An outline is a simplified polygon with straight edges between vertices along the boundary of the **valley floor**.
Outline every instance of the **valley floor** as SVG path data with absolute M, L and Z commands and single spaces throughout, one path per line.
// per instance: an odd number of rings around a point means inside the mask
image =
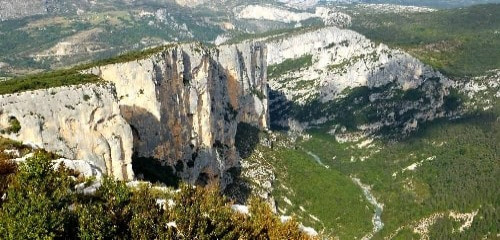
M 397 141 L 363 139 L 355 143 L 339 143 L 323 129 L 317 129 L 297 137 L 280 133 L 272 148 L 259 146 L 246 161 L 267 161 L 273 166 L 276 177 L 273 194 L 280 214 L 287 215 L 297 215 L 299 220 L 320 230 L 325 234 L 343 239 L 360 239 L 373 233 L 373 239 L 393 238 L 398 239 L 478 239 L 482 238 L 491 239 L 498 237 L 500 214 L 498 207 L 500 166 L 499 162 L 500 124 L 496 113 L 484 113 L 452 121 L 436 121 L 423 126 L 418 132 L 407 138 Z M 380 222 L 376 220 L 375 213 L 381 214 Z M 357 181 L 363 185 L 365 192 L 355 183 Z

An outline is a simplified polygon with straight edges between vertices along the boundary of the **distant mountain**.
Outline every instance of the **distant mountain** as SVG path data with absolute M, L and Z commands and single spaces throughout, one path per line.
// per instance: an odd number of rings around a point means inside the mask
M 473 5 L 477 4 L 496 3 L 500 3 L 500 0 L 321 0 L 318 2 L 329 3 L 357 3 L 380 4 L 394 4 L 403 5 L 422 6 L 442 8 L 448 8 L 461 7 Z

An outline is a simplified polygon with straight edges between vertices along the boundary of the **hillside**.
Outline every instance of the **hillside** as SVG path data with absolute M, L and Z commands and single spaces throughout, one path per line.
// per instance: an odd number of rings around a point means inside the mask
M 406 14 L 382 13 L 372 13 L 366 12 L 353 19 L 352 29 L 357 31 L 376 41 L 385 43 L 393 47 L 399 47 L 451 77 L 478 76 L 489 70 L 498 69 L 500 65 L 500 16 L 496 13 L 500 12 L 500 4 L 477 5 L 467 8 L 444 10 L 426 13 Z
M 0 24 L 0 80 L 0 238 L 132 239 L 497 239 L 500 235 L 500 210 L 498 205 L 500 189 L 500 18 L 500 3 L 453 8 L 484 1 L 334 1 L 152 0 L 130 1 L 114 0 L 97 2 L 75 1 L 36 1 L 31 10 L 20 1 L 12 1 L 7 12 L 18 6 L 19 15 L 6 15 L 0 6 L 0 17 L 9 18 Z

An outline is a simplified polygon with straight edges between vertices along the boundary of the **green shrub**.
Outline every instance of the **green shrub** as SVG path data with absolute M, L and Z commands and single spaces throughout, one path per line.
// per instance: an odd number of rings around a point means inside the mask
M 15 117 L 11 117 L 9 120 L 9 124 L 10 126 L 4 131 L 8 134 L 14 133 L 18 133 L 21 129 L 21 125 L 19 121 Z
M 81 239 L 88 240 L 99 239 L 97 240 L 108 239 L 113 239 L 113 237 L 117 236 L 117 227 L 113 223 L 111 216 L 104 207 L 100 204 L 88 204 L 86 205 L 82 205 L 78 210 L 78 237 Z
M 44 73 L 31 75 L 23 77 L 14 78 L 6 81 L 0 82 L 0 95 L 5 94 L 9 94 L 21 92 L 28 91 L 58 87 L 63 86 L 84 84 L 87 83 L 93 83 L 101 81 L 99 77 L 89 74 L 80 74 L 77 70 L 73 69 L 67 70 L 60 70 Z
M 280 219 L 274 214 L 272 212 L 268 204 L 257 198 L 250 198 L 250 216 L 245 223 L 245 239 L 309 239 L 308 236 L 298 231 L 299 227 L 298 223 L 294 219 L 290 220 L 285 223 L 281 223 Z
M 311 54 L 307 54 L 295 59 L 288 59 L 281 63 L 280 64 L 270 65 L 267 72 L 270 79 L 279 77 L 282 75 L 295 70 L 308 67 L 312 65 L 312 56 Z
M 20 171 L 14 177 L 7 191 L 7 199 L 3 204 L 0 213 L 0 239 L 49 239 L 65 236 L 65 223 L 71 222 L 71 217 L 68 208 L 71 201 L 71 184 L 68 176 L 60 172 L 54 170 L 51 160 L 44 153 L 38 152 L 31 158 L 28 158 L 20 167 Z
M 172 230 L 165 226 L 168 220 L 169 212 L 164 210 L 157 204 L 151 187 L 142 186 L 135 191 L 131 201 L 130 207 L 133 213 L 132 217 L 129 223 L 130 230 L 132 239 L 148 240 L 151 239 L 173 239 L 174 234 Z
M 232 219 L 233 214 L 231 209 L 227 205 L 228 201 L 220 195 L 217 187 L 212 186 L 207 188 L 194 188 L 188 185 L 181 185 L 180 192 L 174 198 L 176 206 L 173 210 L 173 214 L 177 227 L 177 231 L 188 239 L 194 239 L 200 237 L 200 239 L 219 239 L 226 237 L 235 236 L 234 228 L 234 223 Z
M 2 151 L 0 154 L 0 197 L 3 196 L 9 185 L 12 179 L 12 175 L 16 172 L 17 168 L 17 164 L 10 160 L 5 158 L 6 153 L 5 155 Z M 2 200 L 0 200 L 0 207 L 2 203 Z
M 34 157 L 28 159 L 13 176 L 12 181 L 7 190 L 7 200 L 0 207 L 0 239 L 172 239 L 303 239 L 308 238 L 299 231 L 297 223 L 293 221 L 282 224 L 266 203 L 256 199 L 251 202 L 252 214 L 248 216 L 234 212 L 231 208 L 231 202 L 221 194 L 218 186 L 196 187 L 182 183 L 178 192 L 156 191 L 148 186 L 142 186 L 137 189 L 131 189 L 123 183 L 104 176 L 101 186 L 94 195 L 85 196 L 74 193 L 74 183 L 69 179 L 68 171 L 63 168 L 53 169 L 52 155 L 44 152 L 37 152 Z M 175 204 L 161 207 L 156 203 L 158 199 L 173 199 Z
M 499 68 L 500 60 L 500 55 L 496 49 L 500 49 L 500 38 L 493 33 L 500 27 L 500 17 L 496 13 L 500 11 L 500 4 L 488 4 L 454 9 L 446 9 L 432 12 L 408 14 L 394 13 L 372 13 L 360 14 L 353 19 L 352 29 L 361 33 L 371 39 L 388 45 L 392 47 L 402 48 L 421 60 L 448 75 L 460 77 L 484 75 L 486 71 Z

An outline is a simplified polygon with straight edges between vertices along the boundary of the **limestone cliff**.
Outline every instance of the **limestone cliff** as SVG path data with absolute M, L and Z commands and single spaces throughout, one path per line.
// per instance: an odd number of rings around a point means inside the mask
M 237 45 L 225 46 L 218 48 L 208 48 L 196 43 L 169 46 L 156 53 L 137 60 L 95 67 L 81 71 L 94 74 L 106 81 L 98 85 L 89 85 L 54 88 L 0 96 L 0 128 L 2 136 L 33 144 L 69 159 L 90 160 L 104 172 L 119 179 L 130 180 L 134 178 L 131 163 L 133 154 L 139 159 L 150 158 L 173 167 L 177 175 L 190 182 L 203 184 L 218 179 L 223 187 L 232 180 L 233 168 L 239 166 L 239 156 L 234 144 L 238 123 L 245 122 L 265 130 L 268 126 L 266 67 L 266 47 L 258 43 L 248 42 Z
M 91 85 L 62 87 L 0 96 L 0 129 L 2 129 L 2 136 L 21 141 L 58 154 L 66 158 L 92 161 L 103 172 L 122 180 L 131 180 L 134 176 L 131 165 L 132 147 L 132 132 L 130 127 L 121 115 L 116 99 L 114 88 L 110 85 Z M 13 121 L 18 122 L 19 128 L 14 131 L 10 129 Z
M 408 132 L 416 128 L 419 122 L 445 116 L 449 113 L 443 107 L 448 105 L 445 100 L 452 82 L 441 74 L 403 51 L 373 42 L 356 32 L 335 27 L 329 27 L 265 39 L 268 50 L 267 61 L 270 69 L 271 109 L 272 121 L 275 125 L 299 129 L 332 121 L 337 127 L 371 131 L 386 128 L 399 129 L 403 132 Z M 287 69 L 284 73 L 281 69 Z
M 245 43 L 239 45 L 225 46 L 218 49 L 204 47 L 198 44 L 175 45 L 147 58 L 140 60 L 97 67 L 89 71 L 114 84 L 117 92 L 121 113 L 130 125 L 134 134 L 134 151 L 137 156 L 151 158 L 175 167 L 178 175 L 192 182 L 205 183 L 210 179 L 220 179 L 223 186 L 232 179 L 226 172 L 231 169 L 238 166 L 238 154 L 234 145 L 234 141 L 238 123 L 245 122 L 265 129 L 268 125 L 266 73 L 266 47 L 255 43 Z

